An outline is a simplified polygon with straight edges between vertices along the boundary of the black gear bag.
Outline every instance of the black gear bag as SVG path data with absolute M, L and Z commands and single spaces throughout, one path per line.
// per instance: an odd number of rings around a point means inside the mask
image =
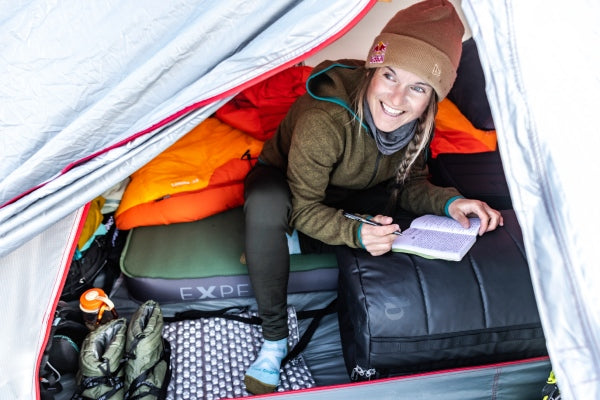
M 88 289 L 95 287 L 101 287 L 105 292 L 109 293 L 115 280 L 120 273 L 119 264 L 120 253 L 124 245 L 128 231 L 119 231 L 116 226 L 113 213 L 104 216 L 103 224 L 105 225 L 107 233 L 95 236 L 88 248 L 81 253 L 79 257 L 74 256 L 70 266 L 60 299 L 68 302 L 79 299 L 80 295 Z
M 504 226 L 477 238 L 477 242 L 460 262 L 427 259 L 397 252 L 375 257 L 363 250 L 341 247 L 336 250 L 340 270 L 339 296 L 339 318 L 343 352 L 348 373 L 353 381 L 401 375 L 448 368 L 486 364 L 546 355 L 545 341 L 536 305 L 519 227 L 513 211 L 503 211 Z

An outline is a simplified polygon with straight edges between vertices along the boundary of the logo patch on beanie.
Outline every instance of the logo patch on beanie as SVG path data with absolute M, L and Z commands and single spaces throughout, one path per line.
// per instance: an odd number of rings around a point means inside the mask
M 373 47 L 372 52 L 370 59 L 370 63 L 373 64 L 379 64 L 384 62 L 384 58 L 387 47 L 387 43 L 385 43 L 381 41 L 380 41 Z
M 432 71 L 432 75 L 439 77 L 441 74 L 441 69 L 437 63 L 436 63 L 433 68 Z

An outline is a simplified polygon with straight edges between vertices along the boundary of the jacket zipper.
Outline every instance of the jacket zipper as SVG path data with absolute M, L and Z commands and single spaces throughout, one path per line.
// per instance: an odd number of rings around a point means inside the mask
M 365 187 L 366 188 L 370 187 L 371 184 L 374 180 L 377 174 L 378 169 L 380 161 L 382 157 L 382 155 L 379 151 L 377 156 L 376 161 L 372 175 L 369 181 Z

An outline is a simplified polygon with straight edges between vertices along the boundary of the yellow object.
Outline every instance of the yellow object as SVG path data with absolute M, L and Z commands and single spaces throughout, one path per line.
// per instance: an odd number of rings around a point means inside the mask
M 92 200 L 89 208 L 85 223 L 78 241 L 77 249 L 81 250 L 96 231 L 102 222 L 103 216 L 101 210 L 106 200 L 101 196 L 100 196 Z

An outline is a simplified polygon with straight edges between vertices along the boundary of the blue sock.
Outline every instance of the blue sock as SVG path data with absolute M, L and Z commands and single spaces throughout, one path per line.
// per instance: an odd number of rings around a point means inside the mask
M 280 366 L 281 362 L 288 352 L 287 345 L 287 338 L 276 341 L 265 340 L 256 359 L 246 372 L 244 380 L 248 391 L 254 394 L 260 394 L 273 392 L 279 382 L 280 372 Z

